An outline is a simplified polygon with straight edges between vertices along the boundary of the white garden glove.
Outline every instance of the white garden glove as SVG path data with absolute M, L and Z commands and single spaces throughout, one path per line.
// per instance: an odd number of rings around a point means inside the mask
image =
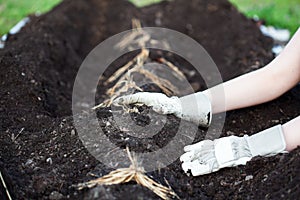
M 161 114 L 173 114 L 178 117 L 188 121 L 193 122 L 201 126 L 206 127 L 210 126 L 212 116 L 210 100 L 201 92 L 180 98 L 176 97 L 167 97 L 165 94 L 159 93 L 140 92 L 142 93 L 138 93 L 117 98 L 112 104 L 119 106 L 133 104 L 143 104 L 152 107 L 153 110 Z
M 187 152 L 181 156 L 180 159 L 183 162 L 182 165 L 183 170 L 187 173 L 190 170 L 193 176 L 197 176 L 211 173 L 217 171 L 222 168 L 235 166 L 240 165 L 245 165 L 247 161 L 256 156 L 270 156 L 275 155 L 279 153 L 284 153 L 286 146 L 281 124 L 276 126 L 268 129 L 251 136 L 246 135 L 243 137 L 231 136 L 217 139 L 213 141 L 209 140 L 202 141 L 193 145 L 186 146 L 183 151 Z

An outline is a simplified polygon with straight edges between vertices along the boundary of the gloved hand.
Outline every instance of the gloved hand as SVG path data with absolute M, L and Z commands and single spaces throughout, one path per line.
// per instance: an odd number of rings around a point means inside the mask
M 119 106 L 133 104 L 143 104 L 152 107 L 153 110 L 161 114 L 173 114 L 178 117 L 188 121 L 193 122 L 204 127 L 208 127 L 210 125 L 212 112 L 210 100 L 201 92 L 180 98 L 176 97 L 167 97 L 165 94 L 159 93 L 140 92 L 142 93 L 138 93 L 117 98 L 113 103 L 114 105 Z
M 246 135 L 243 137 L 231 136 L 218 139 L 213 141 L 209 140 L 202 141 L 193 145 L 186 146 L 183 151 L 187 152 L 181 156 L 180 159 L 183 162 L 182 165 L 183 170 L 187 173 L 190 170 L 193 176 L 208 174 L 217 171 L 222 168 L 235 166 L 240 165 L 244 165 L 252 158 L 256 156 L 270 156 L 285 152 L 286 145 L 281 124 L 276 126 L 268 129 L 258 133 L 251 136 Z

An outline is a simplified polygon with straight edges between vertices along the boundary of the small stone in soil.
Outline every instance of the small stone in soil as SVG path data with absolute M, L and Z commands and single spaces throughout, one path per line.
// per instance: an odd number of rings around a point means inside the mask
M 249 180 L 253 179 L 253 175 L 249 175 L 245 177 L 245 181 L 249 181 Z
M 63 198 L 64 196 L 60 193 L 56 191 L 54 191 L 49 195 L 49 199 L 52 200 L 58 200 Z
M 46 159 L 46 162 L 50 164 L 51 166 L 53 162 L 52 159 L 52 157 L 51 159 L 50 157 Z

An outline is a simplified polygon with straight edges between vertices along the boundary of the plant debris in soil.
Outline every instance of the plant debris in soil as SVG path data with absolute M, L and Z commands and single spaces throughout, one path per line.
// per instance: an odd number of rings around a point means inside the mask
M 109 173 L 109 174 L 97 179 L 84 183 L 82 183 L 78 185 L 79 189 L 80 190 L 84 188 L 90 188 L 94 187 L 98 185 L 111 185 L 118 184 L 127 183 L 133 180 L 139 184 L 145 187 L 146 187 L 163 199 L 167 200 L 173 197 L 178 197 L 172 190 L 171 188 L 168 188 L 158 183 L 157 183 L 147 176 L 145 174 L 143 167 L 141 167 L 140 168 L 138 159 L 135 155 L 131 155 L 129 148 L 128 147 L 126 148 L 128 156 L 131 162 L 131 164 L 129 168 L 124 168 L 118 169 Z
M 143 26 L 156 26 L 170 28 L 188 35 L 200 43 L 209 53 L 217 65 L 225 81 L 263 66 L 273 59 L 271 39 L 262 35 L 254 23 L 241 14 L 228 2 L 224 0 L 209 1 L 205 0 L 180 0 L 168 1 L 142 8 L 137 8 L 129 2 L 121 0 L 65 0 L 51 11 L 38 17 L 31 16 L 30 21 L 19 33 L 9 36 L 5 48 L 0 50 L 0 104 L 0 170 L 8 190 L 13 199 L 157 199 L 156 195 L 149 190 L 133 183 L 109 186 L 99 186 L 79 191 L 71 185 L 89 181 L 95 178 L 92 173 L 100 177 L 113 170 L 97 160 L 88 152 L 79 138 L 73 123 L 72 110 L 72 89 L 77 71 L 86 55 L 98 44 L 113 35 L 131 28 L 131 20 L 135 18 L 140 20 Z M 300 165 L 300 148 L 290 153 L 267 158 L 256 157 L 246 165 L 224 169 L 219 172 L 199 177 L 188 177 L 181 169 L 179 160 L 162 169 L 147 174 L 155 181 L 166 186 L 166 181 L 181 199 L 295 199 L 299 197 Z M 297 86 L 277 100 L 255 107 L 228 112 L 222 136 L 252 134 L 279 123 L 284 123 L 299 115 L 300 88 Z M 111 132 L 110 139 L 124 149 L 129 142 L 132 150 L 144 152 L 146 148 L 155 149 L 164 145 L 174 136 L 179 119 L 168 115 L 164 130 L 150 139 L 125 141 L 119 136 L 125 132 L 112 126 L 106 126 L 108 122 L 115 123 L 108 109 L 96 109 L 101 128 Z M 193 67 L 180 57 L 156 50 L 151 50 L 152 57 L 164 57 L 178 67 L 188 79 L 196 92 L 205 88 L 205 84 L 199 74 L 193 72 Z M 104 74 L 106 79 L 138 54 L 133 52 L 121 57 L 112 64 Z M 103 94 L 111 87 L 100 82 L 96 98 L 101 103 L 104 99 Z M 146 124 L 149 119 L 142 114 L 135 116 L 137 123 Z M 0 182 L 0 198 L 8 199 L 5 189 Z M 205 131 L 199 128 L 195 142 L 204 138 Z M 157 91 L 155 87 L 149 86 L 144 91 Z M 142 108 L 146 112 L 148 108 Z

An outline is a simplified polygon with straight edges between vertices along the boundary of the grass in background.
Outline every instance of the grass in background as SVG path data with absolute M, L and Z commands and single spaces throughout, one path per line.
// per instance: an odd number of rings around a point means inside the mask
M 156 3 L 158 3 L 162 1 L 163 0 L 128 0 L 131 2 L 135 4 L 136 6 L 141 7 L 149 5 Z
M 285 28 L 290 30 L 292 34 L 297 30 L 300 25 L 300 0 L 228 0 L 231 2 L 243 13 L 248 17 L 252 17 L 257 16 L 261 19 L 265 20 L 266 24 L 274 26 L 278 28 Z
M 293 34 L 300 25 L 300 1 L 298 0 L 241 0 L 229 0 L 242 12 L 248 17 L 252 17 L 256 15 L 261 19 L 264 19 L 268 25 L 272 25 L 276 27 L 289 29 Z M 29 14 L 38 12 L 42 13 L 48 11 L 62 0 L 0 0 L 0 35 L 7 33 L 14 25 Z M 149 5 L 153 3 L 157 3 L 162 0 L 128 0 L 134 3 L 139 7 Z
M 36 13 L 42 13 L 47 11 L 61 1 L 59 0 L 0 0 L 0 35 L 2 35 L 6 33 L 18 22 L 29 14 Z
M 46 12 L 62 1 L 63 0 L 0 0 L 0 36 L 5 34 L 16 24 L 25 17 L 33 13 L 42 13 Z M 128 0 L 140 7 L 160 2 L 162 0 Z

